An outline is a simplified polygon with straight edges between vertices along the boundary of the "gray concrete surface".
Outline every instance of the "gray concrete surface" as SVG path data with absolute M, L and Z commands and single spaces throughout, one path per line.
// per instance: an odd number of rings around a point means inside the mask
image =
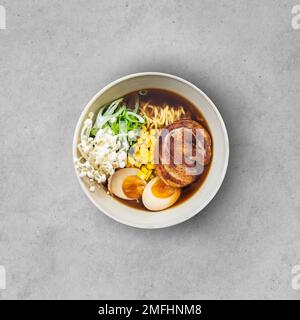
M 0 173 L 0 264 L 6 267 L 8 288 L 0 291 L 0 299 L 56 299 L 79 298 L 106 299 L 115 298 L 241 299 L 300 298 L 300 290 L 292 290 L 292 266 L 300 263 L 299 119 L 300 95 L 300 32 L 291 28 L 291 10 L 296 1 L 174 1 L 113 1 L 1 0 L 7 11 L 7 30 L 0 30 L 0 113 L 1 158 Z M 140 230 L 125 226 L 111 220 L 95 208 L 83 194 L 73 172 L 71 150 L 73 131 L 83 107 L 100 88 L 120 76 L 139 71 L 158 71 L 176 74 L 193 82 L 205 91 L 217 105 L 227 125 L 231 147 L 230 163 L 225 182 L 212 203 L 200 214 L 188 222 L 163 230 Z

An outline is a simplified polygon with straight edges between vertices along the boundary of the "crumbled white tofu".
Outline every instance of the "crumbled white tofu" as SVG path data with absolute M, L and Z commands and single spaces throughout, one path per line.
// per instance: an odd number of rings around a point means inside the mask
M 127 156 L 127 151 L 129 147 L 127 140 L 122 137 L 118 137 L 118 135 L 113 135 L 112 131 L 108 128 L 99 130 L 94 138 L 90 137 L 90 133 L 92 128 L 93 123 L 92 119 L 94 115 L 93 113 L 89 113 L 88 117 L 85 121 L 81 133 L 81 138 L 78 147 L 81 157 L 75 161 L 75 166 L 79 172 L 80 178 L 88 177 L 90 182 L 90 191 L 95 192 L 95 182 L 99 184 L 105 183 L 110 176 L 114 173 L 117 168 L 123 168 L 126 166 Z
M 135 136 L 135 132 L 133 131 L 129 131 L 128 134 L 128 138 L 133 139 Z

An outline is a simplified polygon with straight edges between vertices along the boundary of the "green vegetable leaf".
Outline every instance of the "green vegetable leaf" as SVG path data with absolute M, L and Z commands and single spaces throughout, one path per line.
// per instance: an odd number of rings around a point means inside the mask
M 110 123 L 110 127 L 112 130 L 115 136 L 116 135 L 119 133 L 119 123 L 117 122 L 112 122 L 114 123 Z
M 99 130 L 97 126 L 94 126 L 91 130 L 90 134 L 91 135 L 89 136 L 94 138 L 96 135 L 98 131 Z

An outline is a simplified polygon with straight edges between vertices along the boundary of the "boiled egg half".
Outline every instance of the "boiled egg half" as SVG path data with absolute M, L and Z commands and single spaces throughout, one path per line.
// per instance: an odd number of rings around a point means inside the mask
M 123 168 L 125 169 L 120 169 L 115 172 L 110 178 L 108 182 L 108 190 L 113 194 L 122 199 L 129 200 L 136 200 L 141 197 L 146 184 L 144 180 L 137 176 L 139 169 L 135 168 Z
M 157 177 L 155 177 L 147 184 L 143 191 L 142 198 L 143 203 L 146 208 L 152 211 L 159 211 L 167 208 L 173 205 L 178 199 L 181 193 L 181 189 L 172 187 L 165 184 L 162 180 Z

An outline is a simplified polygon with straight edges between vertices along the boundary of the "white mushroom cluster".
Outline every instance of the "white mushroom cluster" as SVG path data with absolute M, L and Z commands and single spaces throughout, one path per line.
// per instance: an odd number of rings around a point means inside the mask
M 90 191 L 95 192 L 96 183 L 100 184 L 105 183 L 108 178 L 114 173 L 116 168 L 123 168 L 126 166 L 127 158 L 127 151 L 129 147 L 126 137 L 125 138 L 121 135 L 114 135 L 109 128 L 99 129 L 95 137 L 93 138 L 89 136 L 94 122 L 92 121 L 94 114 L 91 112 L 88 117 L 84 122 L 78 147 L 81 157 L 75 160 L 75 166 L 78 171 L 81 178 L 88 177 L 90 184 Z

